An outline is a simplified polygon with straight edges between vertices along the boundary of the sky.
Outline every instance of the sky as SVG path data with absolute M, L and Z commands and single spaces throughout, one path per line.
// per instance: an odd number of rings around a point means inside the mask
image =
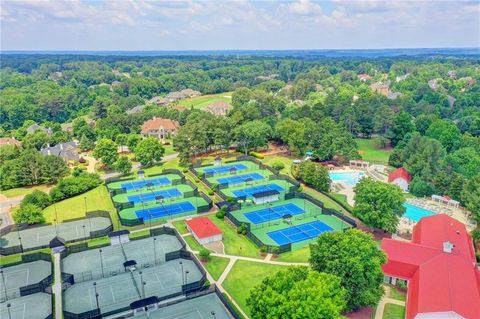
M 2 0 L 0 4 L 1 14 L 1 50 L 89 50 L 97 51 L 124 50 L 246 50 L 317 49 L 371 49 L 394 48 L 480 47 L 480 1 L 410 0 L 344 0 L 318 1 L 308 0 L 286 1 L 256 1 L 242 0 L 204 1 L 94 0 Z

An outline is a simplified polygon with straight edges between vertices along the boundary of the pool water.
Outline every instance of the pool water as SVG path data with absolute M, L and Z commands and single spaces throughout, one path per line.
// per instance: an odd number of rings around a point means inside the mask
M 347 172 L 330 172 L 329 175 L 332 182 L 343 182 L 351 186 L 355 186 L 358 182 L 364 175 L 364 172 L 358 171 L 349 171 Z
M 405 217 L 415 222 L 417 222 L 422 218 L 426 216 L 431 216 L 436 214 L 436 213 L 421 207 L 413 205 L 408 203 L 404 203 L 403 205 L 406 209 L 404 216 Z

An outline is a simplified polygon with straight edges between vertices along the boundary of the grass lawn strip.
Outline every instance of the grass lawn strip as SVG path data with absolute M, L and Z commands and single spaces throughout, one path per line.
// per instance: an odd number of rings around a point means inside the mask
M 202 262 L 203 265 L 215 280 L 218 280 L 224 271 L 228 264 L 230 259 L 228 258 L 214 256 L 210 256 L 208 262 L 204 263 Z
M 292 251 L 280 254 L 275 260 L 277 261 L 284 262 L 309 262 L 310 254 L 310 249 L 308 245 L 307 247 L 301 248 L 294 251 Z
M 405 306 L 402 306 L 390 303 L 386 303 L 385 306 L 382 318 L 385 319 L 404 319 L 405 317 L 405 310 L 406 310 Z
M 279 172 L 282 174 L 287 175 L 291 177 L 293 177 L 291 173 L 291 168 L 293 164 L 293 158 L 287 157 L 283 155 L 270 155 L 272 156 L 267 156 L 263 159 L 262 160 L 263 163 L 269 166 L 273 166 L 272 165 L 277 162 L 280 162 L 284 164 L 284 168 Z
M 179 105 L 189 108 L 192 107 L 196 109 L 203 109 L 215 102 L 221 101 L 229 103 L 231 103 L 231 98 L 232 92 L 224 92 L 224 93 L 204 95 L 201 96 L 184 99 L 179 101 Z
M 193 236 L 184 236 L 183 238 L 190 248 L 194 251 L 199 251 L 203 248 L 205 248 L 200 244 L 199 244 Z
M 149 180 L 161 178 L 168 178 L 171 182 L 175 180 L 177 180 L 181 178 L 181 176 L 176 174 L 164 174 L 166 175 L 155 176 L 151 176 L 151 177 L 147 176 L 146 178 L 142 179 L 137 178 L 133 180 L 129 180 L 127 181 L 123 180 L 109 183 L 108 186 L 109 189 L 119 189 L 123 187 L 121 185 L 125 183 L 139 181 L 143 181 L 148 182 Z M 153 188 L 163 188 L 174 187 L 170 184 L 165 184 L 167 185 L 156 186 Z M 137 190 L 140 191 L 141 189 Z M 130 190 L 133 191 L 135 190 Z
M 0 192 L 0 194 L 1 194 L 9 198 L 17 197 L 19 196 L 23 196 L 31 193 L 35 190 L 39 190 L 44 192 L 48 192 L 48 190 L 52 187 L 54 187 L 51 185 L 40 185 L 36 186 L 32 186 L 15 188 L 3 191 Z
M 389 289 L 387 289 L 388 293 L 388 297 L 401 301 L 406 301 L 406 292 L 402 291 L 397 289 L 397 287 L 390 285 L 388 285 Z
M 185 220 L 177 220 L 172 223 L 173 225 L 181 235 L 189 233 L 186 225 Z
M 380 146 L 380 138 L 376 138 L 368 139 L 363 139 L 357 138 L 356 140 L 359 150 L 359 152 L 363 159 L 372 163 L 388 165 L 388 161 L 389 157 L 393 150 L 391 149 L 382 149 Z

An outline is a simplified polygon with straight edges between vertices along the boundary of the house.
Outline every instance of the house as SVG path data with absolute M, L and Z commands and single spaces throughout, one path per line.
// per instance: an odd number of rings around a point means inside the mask
M 45 148 L 43 148 L 39 151 L 44 155 L 52 155 L 57 156 L 61 158 L 66 162 L 78 162 L 79 160 L 79 155 L 76 148 L 77 148 L 77 143 L 73 141 L 69 142 L 63 143 L 60 143 L 54 146 L 49 146 Z
M 406 319 L 426 319 L 449 318 L 454 319 L 469 318 L 480 318 L 480 271 L 476 262 L 472 239 L 463 224 L 445 214 L 439 214 L 431 216 L 424 217 L 414 226 L 411 243 L 387 238 L 382 240 L 381 249 L 387 254 L 387 263 L 382 266 L 386 282 L 396 284 L 399 280 L 407 283 L 408 287 L 406 303 Z
M 390 92 L 389 85 L 388 83 L 378 82 L 371 84 L 370 87 L 374 92 L 387 96 L 389 93 Z
M 191 89 L 188 88 L 188 89 L 181 90 L 180 93 L 184 95 L 184 96 L 188 98 L 200 96 L 201 94 L 201 92 Z
M 451 70 L 447 72 L 447 75 L 452 79 L 456 79 L 457 77 L 457 72 L 455 70 Z
M 155 137 L 159 139 L 164 139 L 172 135 L 176 135 L 177 132 L 180 126 L 178 122 L 170 119 L 166 119 L 154 117 L 154 118 L 147 121 L 143 123 L 141 131 L 141 135 L 145 137 L 149 137 L 150 136 Z
M 406 79 L 410 74 L 408 73 L 400 76 L 396 76 L 396 79 L 395 80 L 397 83 L 402 81 Z
M 228 112 L 232 107 L 231 104 L 228 103 L 223 101 L 216 101 L 205 108 L 205 111 L 210 113 L 214 115 L 221 116 L 226 116 Z
M 46 128 L 35 123 L 31 125 L 30 125 L 26 130 L 28 134 L 30 134 L 34 133 L 39 130 L 41 130 L 47 133 L 48 135 L 52 135 L 53 132 L 52 131 L 50 128 Z
M 405 168 L 401 167 L 388 175 L 388 182 L 392 184 L 394 184 L 401 188 L 404 192 L 408 191 L 409 184 L 412 179 L 411 175 L 407 172 Z
M 147 104 L 151 104 L 150 105 L 154 104 L 158 106 L 164 106 L 168 104 L 170 102 L 167 99 L 159 96 L 156 96 L 147 101 Z
M 139 113 L 142 111 L 143 111 L 144 107 L 143 105 L 138 105 L 130 109 L 126 110 L 126 114 L 129 115 Z
M 169 103 L 177 101 L 183 99 L 187 97 L 184 93 L 180 92 L 171 92 L 165 96 L 165 98 Z
M 358 74 L 357 76 L 360 81 L 365 82 L 371 79 L 371 76 L 367 74 L 363 73 L 362 74 Z
M 12 137 L 13 138 L 5 137 L 4 138 L 0 138 L 0 146 L 9 145 L 11 145 L 19 147 L 21 146 L 21 142 Z
M 439 86 L 439 79 L 432 79 L 428 81 L 428 86 L 433 90 L 437 90 Z
M 472 86 L 472 85 L 476 84 L 476 79 L 473 78 L 469 76 L 465 77 L 463 77 L 458 80 L 461 81 L 465 81 L 468 86 Z
M 200 217 L 186 220 L 187 228 L 197 241 L 201 244 L 205 244 L 214 242 L 221 241 L 223 236 L 222 232 L 209 218 L 205 217 Z

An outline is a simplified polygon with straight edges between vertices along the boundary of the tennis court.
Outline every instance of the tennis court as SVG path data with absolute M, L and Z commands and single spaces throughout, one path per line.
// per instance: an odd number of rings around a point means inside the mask
M 128 196 L 128 201 L 131 202 L 137 203 L 141 202 L 154 201 L 158 198 L 164 199 L 162 198 L 182 197 L 183 194 L 177 188 L 173 188 L 171 189 L 155 191 L 147 193 L 143 193 L 135 195 L 132 195 Z
M 287 203 L 289 204 L 285 204 L 278 206 L 270 207 L 251 212 L 244 214 L 246 218 L 250 220 L 252 223 L 256 224 L 266 222 L 277 219 L 279 219 L 288 214 L 292 216 L 304 213 L 305 212 L 303 209 L 292 203 Z
M 169 178 L 165 177 L 158 177 L 156 178 L 144 179 L 125 182 L 121 184 L 121 187 L 127 190 L 127 191 L 132 190 L 140 189 L 148 187 L 162 186 L 171 184 L 172 182 Z
M 41 282 L 44 279 L 51 275 L 51 263 L 43 260 L 39 260 L 8 267 L 2 267 L 3 275 L 3 279 L 0 280 L 0 299 L 5 300 L 5 289 L 6 287 L 8 299 L 19 296 L 19 289 L 23 287 Z M 5 281 L 5 287 L 3 286 Z
M 145 220 L 160 218 L 166 217 L 178 214 L 189 212 L 195 212 L 196 210 L 195 206 L 189 201 L 184 202 L 176 203 L 175 204 L 163 205 L 145 209 L 136 210 L 136 214 L 137 218 Z
M 232 318 L 221 301 L 215 293 L 210 293 L 210 294 L 192 299 L 187 300 L 150 312 L 148 317 L 144 314 L 133 317 L 136 319 L 144 319 L 148 318 L 153 319 L 205 319 L 209 318 L 222 319 L 228 319 Z M 214 313 L 215 317 L 213 317 L 212 312 Z
M 248 174 L 236 175 L 228 177 L 220 178 L 216 181 L 220 184 L 226 184 L 230 185 L 239 184 L 249 181 L 256 181 L 263 180 L 265 177 L 259 173 L 250 173 Z
M 59 236 L 67 241 L 83 239 L 90 236 L 90 232 L 104 230 L 111 226 L 111 222 L 109 218 L 103 217 L 93 217 L 74 221 L 61 223 L 57 225 L 49 225 L 30 228 L 19 231 L 13 231 L 1 237 L 0 242 L 0 247 L 8 247 L 19 246 L 21 241 L 24 249 L 39 248 L 42 246 L 47 246 L 52 239 L 56 236 Z
M 52 314 L 52 295 L 45 293 L 36 293 L 21 297 L 10 300 L 7 302 L 0 303 L 0 318 L 4 319 L 9 319 L 9 313 L 7 308 L 7 304 L 10 304 L 10 311 L 11 319 L 44 319 L 48 317 Z
M 241 163 L 234 163 L 236 164 L 232 164 L 221 166 L 206 168 L 202 171 L 206 174 L 216 175 L 229 173 L 234 171 L 238 171 L 247 170 L 248 168 L 247 166 Z
M 148 265 L 165 262 L 165 254 L 180 250 L 182 246 L 176 236 L 165 234 L 158 236 L 135 240 L 123 244 L 124 256 L 121 245 L 107 246 L 102 248 L 101 254 L 99 249 L 93 249 L 71 254 L 62 259 L 62 268 L 63 272 L 74 275 L 75 281 L 83 281 L 104 276 L 107 277 L 124 272 L 123 263 L 127 260 L 135 260 L 139 266 L 145 267 Z M 102 271 L 102 264 L 103 266 L 103 274 Z
M 269 184 L 256 186 L 255 186 L 243 189 L 231 191 L 238 198 L 243 198 L 252 197 L 253 194 L 259 193 L 267 191 L 274 190 L 281 192 L 285 189 L 274 183 Z
M 160 265 L 152 266 L 141 270 L 142 274 L 137 270 L 131 272 L 124 272 L 112 277 L 95 280 L 99 304 L 102 313 L 104 313 L 129 306 L 131 302 L 141 299 L 145 291 L 145 297 L 156 296 L 161 297 L 180 292 L 182 291 L 182 282 L 192 283 L 200 281 L 203 275 L 192 260 L 184 259 L 176 259 Z M 64 310 L 73 313 L 77 314 L 96 309 L 95 288 L 92 281 L 88 281 L 74 284 L 64 292 Z M 182 278 L 182 270 L 189 272 L 187 276 Z M 145 284 L 142 289 L 142 279 Z M 181 260 L 182 265 L 178 264 Z
M 267 233 L 269 237 L 273 239 L 278 245 L 284 245 L 288 244 L 302 241 L 318 237 L 322 233 L 327 231 L 331 231 L 334 229 L 320 221 L 314 221 L 307 223 L 298 225 L 283 229 L 270 232 Z

